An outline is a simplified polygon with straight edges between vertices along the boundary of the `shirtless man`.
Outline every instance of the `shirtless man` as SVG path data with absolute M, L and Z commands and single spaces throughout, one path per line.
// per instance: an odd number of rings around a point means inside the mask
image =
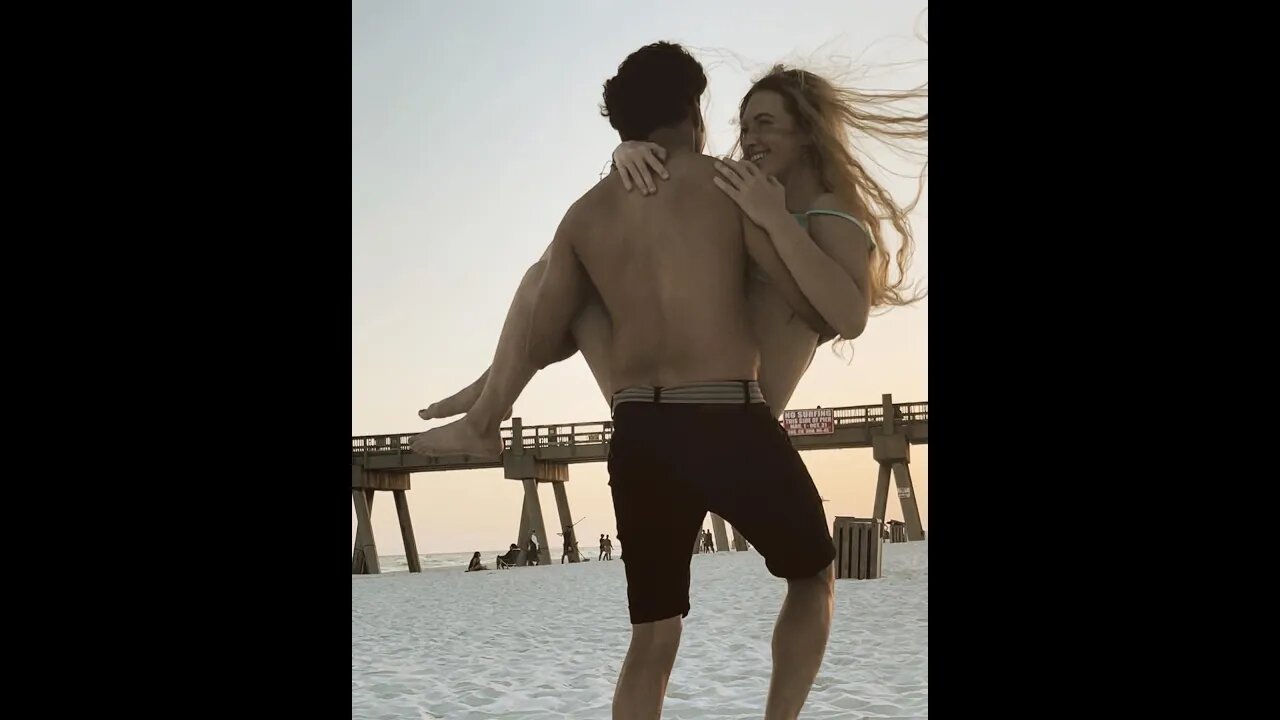
M 683 617 L 689 613 L 690 547 L 710 510 L 740 529 L 764 558 L 771 574 L 788 580 L 788 593 L 775 629 L 773 674 L 765 718 L 796 718 L 822 662 L 833 608 L 832 566 L 835 553 L 819 494 L 802 461 L 765 402 L 757 381 L 760 351 L 748 321 L 746 220 L 734 202 L 714 185 L 716 160 L 700 155 L 704 138 L 698 101 L 707 84 L 702 67 L 679 45 L 656 43 L 631 54 L 604 88 L 605 113 L 624 140 L 648 140 L 666 148 L 671 179 L 662 193 L 646 198 L 627 193 L 616 173 L 599 182 L 569 209 L 557 230 L 534 305 L 527 347 L 529 360 L 539 368 L 562 359 L 574 318 L 595 292 L 611 318 L 610 358 L 614 427 L 608 465 L 619 539 L 623 542 L 632 638 L 615 690 L 613 718 L 658 718 L 680 639 Z

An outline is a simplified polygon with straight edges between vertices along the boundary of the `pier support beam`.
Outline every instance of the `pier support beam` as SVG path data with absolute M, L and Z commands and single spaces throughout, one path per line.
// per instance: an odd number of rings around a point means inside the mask
M 380 573 L 371 520 L 371 511 L 376 491 L 393 491 L 405 546 L 406 559 L 411 572 L 420 572 L 420 564 L 409 518 L 405 492 L 410 489 L 409 472 L 369 472 L 354 464 L 351 471 L 352 497 L 357 519 L 357 533 L 352 556 L 352 574 L 376 574 Z
M 741 535 L 737 528 L 730 524 L 730 530 L 732 531 L 733 545 L 734 551 L 741 552 L 747 550 L 747 543 L 745 537 Z
M 882 400 L 884 421 L 881 430 L 872 436 L 873 455 L 879 466 L 873 518 L 883 522 L 886 515 L 890 475 L 895 480 L 906 526 L 907 540 L 921 540 L 925 537 L 908 466 L 910 459 L 910 445 L 907 439 L 905 426 L 899 427 L 896 420 L 891 394 L 884 394 Z
M 874 505 L 873 518 L 884 521 L 886 515 L 889 484 L 891 476 L 891 464 L 879 464 L 879 466 Z
M 550 543 L 547 535 L 537 488 L 537 478 L 525 478 L 523 482 L 525 494 L 525 512 L 527 516 L 530 530 L 537 535 L 539 543 L 539 564 L 545 565 L 550 564 Z M 524 541 L 527 547 L 529 535 L 524 535 Z
M 717 552 L 729 552 L 729 543 L 725 520 L 714 513 L 710 513 L 715 544 Z
M 412 528 L 411 519 L 407 505 L 407 498 L 404 490 L 393 490 L 393 495 L 398 514 L 405 554 L 409 572 L 421 572 L 420 561 Z
M 908 465 L 904 462 L 894 464 L 893 471 L 906 525 L 906 534 L 909 541 L 924 540 L 924 533 Z
M 352 568 L 352 574 L 376 574 L 380 573 L 376 547 L 373 536 L 370 512 L 370 500 L 362 488 L 353 488 L 352 495 L 358 522 L 356 539 L 353 551 Z
M 551 482 L 556 501 L 557 509 L 563 536 L 563 542 L 568 549 L 569 563 L 577 563 L 582 561 L 578 547 L 571 514 L 564 482 Z
M 504 476 L 508 479 L 521 480 L 524 488 L 524 500 L 517 543 L 521 549 L 516 565 L 527 565 L 527 550 L 530 533 L 536 533 L 539 543 L 539 564 L 551 564 L 551 540 L 547 533 L 537 489 L 538 482 L 562 483 L 568 479 L 568 468 L 566 464 L 540 461 L 524 447 L 522 418 L 514 417 L 512 421 L 512 435 L 510 449 L 502 454 Z M 564 496 L 564 505 L 561 510 L 562 518 L 567 517 L 567 496 Z M 558 506 L 562 497 L 557 493 Z M 558 492 L 562 493 L 563 489 L 558 488 Z
M 515 565 L 521 567 L 528 564 L 528 543 L 530 535 L 530 517 L 528 508 L 529 502 L 527 495 L 523 498 L 520 521 L 517 538 L 515 542 L 519 550 Z

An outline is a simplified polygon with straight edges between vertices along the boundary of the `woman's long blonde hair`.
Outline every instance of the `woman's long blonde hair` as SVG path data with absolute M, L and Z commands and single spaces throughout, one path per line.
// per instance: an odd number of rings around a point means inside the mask
M 914 110 L 914 106 L 928 99 L 928 83 L 903 91 L 860 91 L 839 86 L 811 72 L 777 64 L 752 85 L 740 104 L 739 119 L 743 117 L 752 94 L 765 89 L 779 94 L 798 125 L 798 130 L 807 134 L 814 150 L 811 157 L 822 187 L 852 209 L 852 214 L 867 225 L 875 244 L 869 267 L 872 308 L 912 304 L 924 295 L 913 291 L 914 285 L 906 280 L 915 247 L 909 215 L 919 201 L 927 176 L 927 145 L 925 151 L 916 196 L 906 206 L 899 203 L 868 171 L 852 147 L 856 137 L 868 137 L 902 151 L 902 141 L 928 141 L 928 111 Z M 896 254 L 897 278 L 889 278 L 890 256 L 883 241 L 882 221 L 888 221 L 902 238 Z M 732 154 L 741 157 L 741 134 Z

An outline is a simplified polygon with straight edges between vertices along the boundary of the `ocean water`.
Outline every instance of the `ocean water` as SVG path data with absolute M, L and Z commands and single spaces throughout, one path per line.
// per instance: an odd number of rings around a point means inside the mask
M 419 554 L 419 560 L 422 571 L 465 570 L 474 551 L 470 552 L 427 554 Z M 403 555 L 379 555 L 381 573 L 408 572 L 407 558 Z M 486 568 L 493 569 L 495 557 L 505 554 L 505 550 L 481 550 L 481 559 Z M 579 545 L 580 551 L 586 559 L 595 562 L 599 554 L 599 547 Z M 551 548 L 553 563 L 559 563 L 562 548 L 557 544 Z M 615 543 L 612 560 L 619 561 L 619 546 Z

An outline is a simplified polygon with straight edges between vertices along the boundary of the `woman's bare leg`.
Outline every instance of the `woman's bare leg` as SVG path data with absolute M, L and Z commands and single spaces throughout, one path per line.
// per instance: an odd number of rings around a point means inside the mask
M 610 397 L 611 389 L 609 383 L 608 350 L 612 328 L 607 312 L 597 300 L 582 310 L 574 322 L 572 330 L 573 336 L 606 400 Z M 447 417 L 468 412 L 481 395 L 491 369 L 487 369 L 471 384 L 449 397 L 434 403 L 418 412 L 420 419 L 427 420 Z M 510 419 L 513 410 L 509 407 L 502 420 Z
M 415 453 L 431 456 L 461 454 L 495 457 L 502 451 L 499 429 L 500 422 L 510 416 L 512 404 L 537 371 L 525 356 L 531 312 L 545 266 L 546 254 L 525 273 L 509 309 L 491 366 L 481 377 L 484 381 L 479 393 L 463 418 L 414 437 L 412 445 Z M 609 395 L 608 349 L 610 344 L 611 327 L 607 313 L 596 298 L 576 316 L 570 335 L 565 338 L 558 360 L 567 359 L 581 348 L 595 379 L 607 399 Z M 466 389 L 432 407 L 465 400 L 479 380 Z
M 415 453 L 430 456 L 461 454 L 494 457 L 500 454 L 502 449 L 498 428 L 503 416 L 515 398 L 537 370 L 525 357 L 530 317 L 546 262 L 546 254 L 526 271 L 507 314 L 491 366 L 485 374 L 485 382 L 479 395 L 464 417 L 416 436 L 411 443 Z M 566 357 L 574 352 L 577 348 L 565 347 Z M 511 399 L 500 407 L 500 398 L 505 396 Z
M 533 302 L 545 267 L 546 254 L 527 271 L 509 309 L 491 367 L 467 388 L 421 412 L 436 418 L 453 413 L 475 395 L 465 417 L 417 436 L 412 443 L 415 452 L 425 455 L 465 454 L 495 457 L 502 452 L 498 425 L 511 415 L 511 406 L 537 371 L 524 355 Z M 752 324 L 761 346 L 760 385 L 772 412 L 781 415 L 814 355 L 817 334 L 800 320 L 777 294 L 767 287 L 751 287 L 749 308 Z M 593 298 L 577 316 L 558 359 L 566 359 L 580 349 L 607 403 L 614 389 L 610 380 L 609 350 L 612 330 L 610 320 L 599 298 Z
M 614 389 L 611 383 L 610 349 L 612 342 L 612 328 L 611 319 L 598 296 L 594 296 L 575 318 L 572 327 L 573 340 L 593 375 L 607 405 L 610 403 Z

